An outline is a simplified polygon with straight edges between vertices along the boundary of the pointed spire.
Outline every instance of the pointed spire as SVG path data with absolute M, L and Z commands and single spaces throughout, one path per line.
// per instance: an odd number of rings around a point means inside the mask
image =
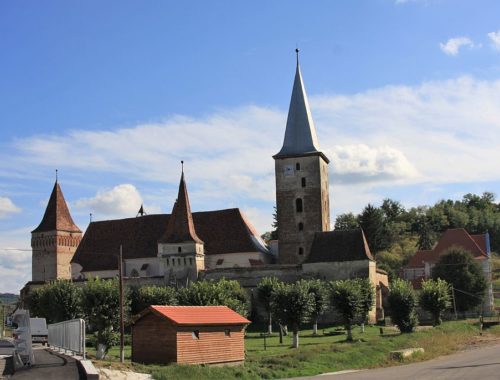
M 58 182 L 57 175 L 56 180 L 46 209 L 42 220 L 38 227 L 31 232 L 65 231 L 70 232 L 81 232 L 81 230 L 77 227 L 72 218 L 65 200 L 60 186 Z
M 144 210 L 143 204 L 141 204 L 140 208 L 136 216 L 137 218 L 139 215 L 142 216 L 146 215 L 146 212 Z
M 284 140 L 282 148 L 279 153 L 274 156 L 274 158 L 282 158 L 292 156 L 297 156 L 315 154 L 320 154 L 328 161 L 324 155 L 320 150 L 315 128 L 310 109 L 301 73 L 299 61 L 299 48 L 296 49 L 297 61 L 296 72 L 294 82 L 287 121 Z
M 177 200 L 174 205 L 172 212 L 169 219 L 166 231 L 162 238 L 160 240 L 161 243 L 176 243 L 192 241 L 198 243 L 203 244 L 203 241 L 197 236 L 194 225 L 190 206 L 186 183 L 185 182 L 183 168 L 183 160 L 182 163 L 182 171 Z

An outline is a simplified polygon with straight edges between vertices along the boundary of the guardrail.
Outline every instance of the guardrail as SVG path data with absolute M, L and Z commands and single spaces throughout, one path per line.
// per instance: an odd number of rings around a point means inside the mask
M 82 355 L 85 360 L 85 321 L 82 319 L 73 319 L 75 320 L 70 320 L 48 325 L 48 344 L 53 347 L 66 351 L 70 351 L 71 354 L 77 354 Z

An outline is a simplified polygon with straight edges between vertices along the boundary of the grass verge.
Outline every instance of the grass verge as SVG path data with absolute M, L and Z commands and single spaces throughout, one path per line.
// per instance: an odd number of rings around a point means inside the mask
M 142 365 L 130 362 L 130 348 L 125 349 L 126 364 L 115 363 L 118 357 L 118 351 L 115 347 L 109 352 L 109 361 L 96 361 L 98 366 L 128 369 L 140 372 L 151 373 L 156 380 L 173 379 L 190 379 L 194 378 L 211 379 L 266 379 L 305 376 L 348 369 L 369 368 L 397 365 L 401 363 L 389 359 L 389 351 L 412 347 L 423 347 L 426 352 L 410 359 L 405 359 L 405 363 L 413 361 L 425 360 L 457 351 L 469 344 L 474 344 L 500 337 L 500 327 L 495 327 L 485 331 L 480 338 L 477 323 L 470 321 L 459 321 L 457 322 L 446 322 L 440 327 L 418 331 L 411 334 L 399 334 L 395 329 L 385 328 L 385 334 L 380 336 L 378 327 L 367 327 L 365 333 L 355 332 L 355 343 L 345 343 L 345 335 L 334 335 L 335 328 L 324 329 L 319 336 L 313 336 L 311 330 L 301 330 L 300 348 L 296 350 L 290 348 L 292 337 L 284 337 L 284 344 L 279 344 L 279 338 L 275 336 L 267 338 L 267 351 L 263 346 L 263 339 L 258 332 L 248 333 L 245 342 L 247 354 L 244 366 L 229 367 L 170 365 L 166 366 L 154 365 Z

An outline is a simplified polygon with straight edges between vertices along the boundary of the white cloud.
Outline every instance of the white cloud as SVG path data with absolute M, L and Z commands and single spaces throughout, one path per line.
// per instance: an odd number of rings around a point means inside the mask
M 441 49 L 445 54 L 454 56 L 458 55 L 459 51 L 462 47 L 467 46 L 471 48 L 475 46 L 473 42 L 470 38 L 461 36 L 463 37 L 459 37 L 451 38 L 445 43 L 440 43 L 440 47 Z
M 500 50 L 500 30 L 499 30 L 495 32 L 491 32 L 487 34 L 490 39 L 492 43 L 492 45 L 495 49 Z
M 90 210 L 97 219 L 113 217 L 132 217 L 136 215 L 143 201 L 139 192 L 135 186 L 130 184 L 123 184 L 113 187 L 115 188 L 98 191 L 95 197 L 82 199 L 76 201 L 75 206 L 80 209 L 85 209 Z
M 24 228 L 16 230 L 2 231 L 0 233 L 2 237 L 0 245 L 0 292 L 20 293 L 19 291 L 31 278 L 31 259 L 30 236 L 30 228 Z
M 8 217 L 13 214 L 18 213 L 22 210 L 14 204 L 11 199 L 10 199 L 6 197 L 0 197 L 0 219 L 3 219 Z

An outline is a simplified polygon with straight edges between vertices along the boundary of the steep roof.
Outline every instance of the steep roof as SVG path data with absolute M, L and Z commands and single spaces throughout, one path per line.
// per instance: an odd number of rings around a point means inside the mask
M 58 181 L 56 181 L 51 194 L 42 220 L 38 227 L 32 231 L 32 233 L 53 231 L 80 232 L 82 231 L 77 227 L 72 218 Z
M 162 237 L 171 216 L 167 214 L 153 214 L 139 217 L 104 221 L 97 221 L 90 223 L 77 249 L 72 261 L 81 265 L 85 271 L 113 270 L 117 268 L 117 260 L 115 256 L 119 251 L 120 244 L 122 245 L 124 259 L 156 257 L 158 252 L 158 240 Z M 231 209 L 193 213 L 192 217 L 199 238 L 204 241 L 204 250 L 206 255 L 261 251 L 267 253 L 267 249 L 264 245 L 259 243 L 260 239 L 252 233 L 253 227 L 245 219 L 239 208 Z
M 289 109 L 283 145 L 279 153 L 274 156 L 274 158 L 281 158 L 308 155 L 317 154 L 321 155 L 328 162 L 327 158 L 320 150 L 315 128 L 310 109 L 301 73 L 299 62 L 297 56 L 297 62 L 296 71 L 292 93 Z
M 362 260 L 374 260 L 363 232 L 361 228 L 349 230 L 337 230 L 326 232 L 316 232 L 314 238 L 310 253 L 304 263 L 332 262 L 336 262 Z
M 200 325 L 243 325 L 251 323 L 251 322 L 231 309 L 226 306 L 162 306 L 152 305 L 139 314 L 137 320 L 143 316 L 151 312 L 167 319 L 177 325 L 195 326 Z
M 184 178 L 184 173 L 182 173 L 178 192 L 178 196 L 169 219 L 165 233 L 160 239 L 159 242 L 164 243 L 175 243 L 193 241 L 201 244 L 204 242 L 197 236 L 190 207 L 190 206 L 187 188 Z

